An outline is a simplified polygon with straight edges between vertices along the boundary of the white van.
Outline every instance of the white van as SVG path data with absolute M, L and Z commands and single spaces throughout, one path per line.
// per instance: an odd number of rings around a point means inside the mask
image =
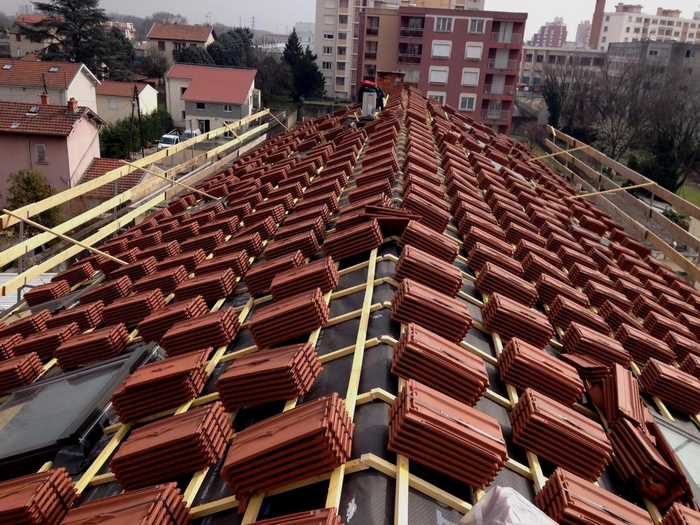
M 180 143 L 180 136 L 172 133 L 167 134 L 163 135 L 159 141 L 157 148 L 159 150 L 166 149 L 170 147 Z

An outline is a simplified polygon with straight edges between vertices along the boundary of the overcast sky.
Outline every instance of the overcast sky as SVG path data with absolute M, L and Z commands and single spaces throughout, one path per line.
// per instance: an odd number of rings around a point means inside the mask
M 122 0 L 102 0 L 102 5 L 107 11 L 142 16 L 146 16 L 155 11 L 165 10 L 182 14 L 192 23 L 206 22 L 209 15 L 211 21 L 237 26 L 241 21 L 247 26 L 255 16 L 255 27 L 280 32 L 289 32 L 296 21 L 313 21 L 315 14 L 315 0 Z M 577 25 L 580 21 L 591 18 L 596 0 L 486 0 L 486 8 L 492 10 L 515 11 L 527 11 L 529 15 L 526 31 L 528 37 L 544 23 L 556 16 L 563 16 L 568 25 L 570 40 L 574 40 Z M 645 11 L 654 13 L 659 6 L 681 9 L 684 16 L 691 17 L 695 10 L 700 10 L 700 0 L 629 0 L 629 3 L 639 3 L 644 5 Z M 0 0 L 0 10 L 13 15 L 20 6 L 28 3 L 23 0 Z M 608 0 L 607 10 L 613 10 L 618 0 Z

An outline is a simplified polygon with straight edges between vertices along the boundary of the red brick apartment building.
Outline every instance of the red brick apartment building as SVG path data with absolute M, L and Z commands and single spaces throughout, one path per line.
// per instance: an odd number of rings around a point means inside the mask
M 520 13 L 402 6 L 398 8 L 367 8 L 360 15 L 357 51 L 357 74 L 353 89 L 364 77 L 373 77 L 382 72 L 402 72 L 406 83 L 415 85 L 428 95 L 506 133 L 510 130 L 519 65 L 521 59 L 526 13 Z

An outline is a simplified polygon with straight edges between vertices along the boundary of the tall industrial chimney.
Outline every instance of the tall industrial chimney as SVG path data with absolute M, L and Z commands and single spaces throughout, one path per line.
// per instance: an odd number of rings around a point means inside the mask
M 592 49 L 598 49 L 603 23 L 606 0 L 596 0 L 596 5 L 593 17 L 590 35 L 589 46 Z

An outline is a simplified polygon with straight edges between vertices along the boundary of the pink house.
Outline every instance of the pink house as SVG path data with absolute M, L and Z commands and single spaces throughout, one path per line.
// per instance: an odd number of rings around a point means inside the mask
M 58 191 L 71 187 L 78 183 L 94 158 L 100 156 L 99 130 L 102 120 L 90 109 L 78 106 L 76 99 L 70 99 L 67 106 L 10 102 L 0 101 L 0 149 L 2 156 L 0 163 L 0 205 L 5 206 L 8 198 L 8 179 L 10 175 L 24 169 L 34 168 L 41 172 L 53 188 Z

